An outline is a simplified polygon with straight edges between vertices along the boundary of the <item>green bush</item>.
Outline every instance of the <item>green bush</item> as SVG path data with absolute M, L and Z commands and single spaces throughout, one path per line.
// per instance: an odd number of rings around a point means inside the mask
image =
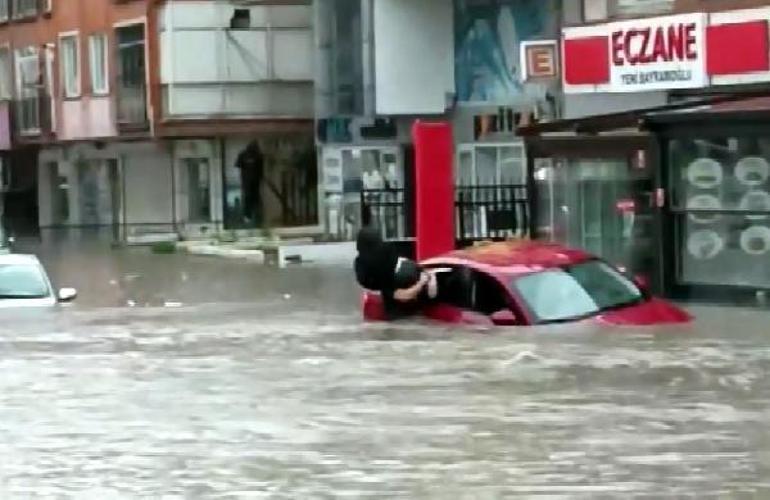
M 176 252 L 177 248 L 175 242 L 159 242 L 152 245 L 151 249 L 153 254 L 172 254 Z

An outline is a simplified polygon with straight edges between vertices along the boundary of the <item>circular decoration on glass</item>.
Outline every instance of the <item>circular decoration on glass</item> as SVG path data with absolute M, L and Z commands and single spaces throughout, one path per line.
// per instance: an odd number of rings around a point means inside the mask
M 687 177 L 689 182 L 694 186 L 701 189 L 712 189 L 720 185 L 723 179 L 723 169 L 721 164 L 715 160 L 708 158 L 701 158 L 693 161 L 687 168 Z
M 750 211 L 766 211 L 770 212 L 770 194 L 764 191 L 758 190 L 752 190 L 745 194 L 741 200 L 739 207 L 741 210 Z M 747 215 L 746 218 L 750 220 L 762 220 L 767 218 L 767 215 Z
M 735 171 L 736 178 L 744 185 L 753 187 L 764 184 L 770 176 L 770 164 L 764 158 L 752 156 L 743 158 L 736 164 Z
M 749 255 L 757 256 L 762 255 L 770 251 L 770 228 L 763 226 L 752 226 L 745 230 L 741 233 L 740 242 L 741 249 Z
M 722 204 L 716 196 L 705 194 L 694 196 L 687 200 L 687 209 L 692 210 L 718 210 L 722 208 Z M 691 213 L 689 216 L 692 221 L 702 224 L 709 224 L 714 222 L 719 218 L 718 214 Z
M 699 230 L 690 234 L 687 243 L 688 252 L 695 258 L 699 260 L 706 260 L 711 259 L 718 255 L 724 248 L 724 240 L 716 231 L 710 230 Z

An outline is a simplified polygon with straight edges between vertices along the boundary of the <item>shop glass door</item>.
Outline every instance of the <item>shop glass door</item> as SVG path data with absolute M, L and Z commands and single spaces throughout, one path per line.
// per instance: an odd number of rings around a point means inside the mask
M 653 196 L 654 186 L 651 169 L 637 169 L 627 158 L 619 157 L 602 158 L 535 159 L 535 179 L 538 198 L 541 202 L 538 207 L 536 224 L 539 236 L 583 249 L 631 272 L 651 275 L 655 269 L 656 255 Z

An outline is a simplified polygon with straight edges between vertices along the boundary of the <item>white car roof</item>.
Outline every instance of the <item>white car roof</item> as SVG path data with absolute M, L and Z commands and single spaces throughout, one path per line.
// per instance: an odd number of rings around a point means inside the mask
M 15 254 L 11 253 L 9 254 L 0 254 L 0 265 L 39 265 L 40 263 L 38 259 L 35 255 L 19 254 Z

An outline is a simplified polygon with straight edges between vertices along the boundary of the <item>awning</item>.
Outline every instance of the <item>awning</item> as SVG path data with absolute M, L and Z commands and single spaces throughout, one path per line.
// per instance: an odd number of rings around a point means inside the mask
M 571 132 L 577 134 L 593 134 L 622 129 L 637 129 L 642 130 L 653 124 L 657 124 L 696 121 L 706 121 L 716 119 L 728 119 L 745 120 L 770 118 L 770 95 L 766 93 L 759 95 L 735 94 L 696 97 L 682 102 L 672 103 L 661 106 L 607 114 L 595 115 L 579 118 L 558 120 L 519 127 L 517 131 L 520 136 L 536 136 L 549 133 Z

